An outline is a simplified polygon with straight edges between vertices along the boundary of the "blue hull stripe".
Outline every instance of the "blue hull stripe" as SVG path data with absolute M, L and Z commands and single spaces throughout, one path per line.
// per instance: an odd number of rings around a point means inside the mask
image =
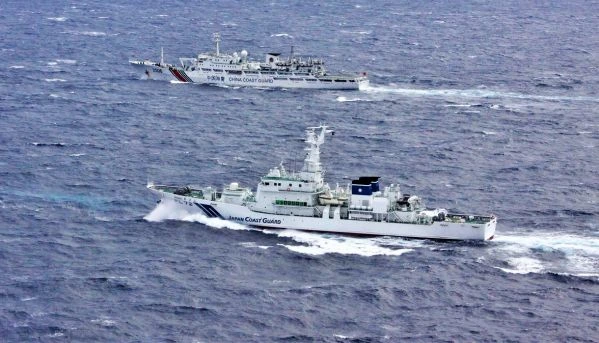
M 214 215 L 212 213 L 208 212 L 206 208 L 201 204 L 197 203 L 195 203 L 206 215 L 206 216 L 210 218 L 214 217 Z
M 216 216 L 220 218 L 220 219 L 224 219 L 220 214 L 213 206 L 209 205 L 203 205 L 206 209 L 212 213 L 216 218 Z
M 211 218 L 220 217 L 218 218 L 224 219 L 216 209 L 210 205 L 206 205 L 197 203 L 195 203 L 198 207 L 202 209 L 207 216 L 207 217 Z
M 202 203 L 202 206 L 206 212 L 210 213 L 210 218 L 214 218 L 216 217 L 216 213 L 214 213 L 214 212 L 210 207 L 209 209 L 208 205 L 203 205 Z

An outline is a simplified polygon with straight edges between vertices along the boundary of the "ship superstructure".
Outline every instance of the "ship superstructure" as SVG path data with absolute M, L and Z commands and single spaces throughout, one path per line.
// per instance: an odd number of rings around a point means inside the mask
M 358 89 L 368 85 L 368 79 L 365 72 L 353 75 L 331 74 L 326 70 L 323 59 L 297 57 L 292 53 L 288 58 L 284 58 L 278 53 L 267 53 L 263 61 L 256 61 L 249 58 L 248 52 L 244 50 L 230 54 L 220 52 L 220 35 L 216 32 L 212 38 L 216 45 L 215 51 L 211 52 L 199 53 L 197 57 L 187 58 L 180 58 L 180 65 L 166 64 L 162 53 L 160 62 L 154 62 L 147 60 L 129 60 L 130 64 L 139 70 L 142 78 L 186 82 L 200 83 L 227 86 L 243 86 L 271 88 L 303 88 L 326 89 Z
M 451 213 L 444 209 L 428 209 L 420 197 L 402 193 L 398 184 L 381 187 L 379 176 L 365 176 L 354 179 L 348 186 L 331 188 L 324 180 L 320 156 L 320 146 L 324 143 L 326 134 L 333 132 L 323 125 L 317 127 L 309 127 L 306 131 L 306 155 L 300 172 L 288 172 L 282 164 L 271 169 L 260 180 L 255 191 L 233 182 L 220 191 L 212 187 L 188 186 L 181 187 L 149 184 L 148 188 L 159 195 L 162 201 L 171 202 L 189 211 L 253 226 L 370 235 L 386 235 L 419 238 L 462 240 L 491 240 L 495 231 L 497 220 L 494 215 L 474 215 Z

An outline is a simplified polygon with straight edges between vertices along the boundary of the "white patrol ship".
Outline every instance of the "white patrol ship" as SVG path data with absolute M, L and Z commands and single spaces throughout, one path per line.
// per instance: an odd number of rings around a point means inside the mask
M 325 69 L 323 60 L 312 58 L 303 59 L 292 55 L 286 59 L 281 58 L 280 53 L 267 53 L 264 62 L 255 61 L 250 59 L 246 50 L 242 50 L 240 53 L 226 54 L 221 53 L 219 48 L 220 36 L 217 32 L 213 37 L 216 44 L 216 52 L 201 53 L 195 58 L 180 58 L 180 65 L 169 64 L 164 62 L 164 55 L 162 51 L 160 63 L 147 60 L 129 60 L 130 64 L 139 70 L 142 78 L 219 85 L 270 88 L 306 88 L 319 89 L 356 90 L 369 85 L 366 73 L 354 75 L 331 75 Z
M 220 191 L 210 187 L 185 186 L 181 187 L 149 184 L 148 188 L 159 195 L 162 199 L 184 208 L 192 213 L 201 213 L 211 218 L 215 217 L 251 226 L 366 235 L 383 235 L 422 238 L 456 240 L 489 240 L 493 238 L 497 220 L 495 216 L 473 215 L 449 213 L 444 209 L 427 209 L 422 199 L 415 195 L 403 194 L 397 184 L 381 188 L 379 184 L 379 177 L 360 177 L 344 187 L 331 188 L 323 179 L 323 171 L 320 161 L 320 145 L 324 143 L 326 133 L 332 132 L 325 126 L 307 128 L 306 132 L 307 154 L 300 172 L 290 173 L 281 165 L 270 170 L 260 181 L 255 192 L 234 182 Z

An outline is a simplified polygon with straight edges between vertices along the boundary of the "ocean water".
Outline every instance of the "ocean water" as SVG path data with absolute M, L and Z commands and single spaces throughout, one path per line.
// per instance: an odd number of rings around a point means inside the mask
M 0 3 L 0 285 L 0 341 L 5 342 L 431 342 L 599 342 L 599 147 L 599 1 L 540 2 L 346 1 L 307 2 L 173 1 L 163 4 L 133 0 L 117 2 L 93 1 L 5 1 Z M 149 182 L 221 185 L 235 182 L 254 187 L 259 177 L 283 160 L 289 169 L 300 168 L 303 128 L 325 122 L 337 131 L 321 149 L 328 183 L 346 184 L 349 177 L 380 174 L 384 183 L 401 183 L 404 192 L 421 195 L 431 206 L 499 216 L 496 238 L 488 242 L 442 242 L 384 237 L 351 237 L 333 234 L 262 230 L 182 212 L 160 205 L 144 187 Z M 162 46 L 167 61 L 213 49 L 211 34 L 220 31 L 222 51 L 248 50 L 255 59 L 272 50 L 325 58 L 331 71 L 368 72 L 372 85 L 363 91 L 321 91 L 230 88 L 141 80 L 128 65 L 129 58 L 158 58 Z

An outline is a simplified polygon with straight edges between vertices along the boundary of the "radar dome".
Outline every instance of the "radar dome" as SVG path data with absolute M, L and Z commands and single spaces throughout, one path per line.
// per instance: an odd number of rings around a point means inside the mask
M 248 53 L 246 50 L 242 50 L 241 53 L 241 57 L 243 58 L 247 57 Z

